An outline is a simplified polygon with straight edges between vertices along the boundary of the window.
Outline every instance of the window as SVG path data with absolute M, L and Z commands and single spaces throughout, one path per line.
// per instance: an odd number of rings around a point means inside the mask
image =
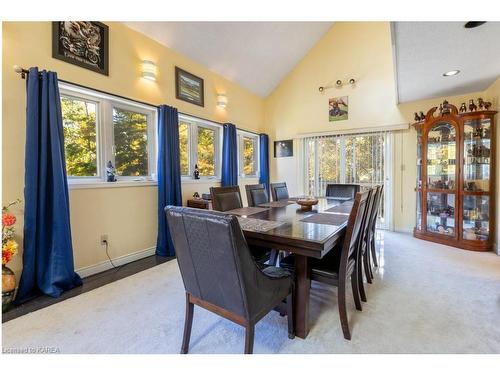
M 305 194 L 313 196 L 324 196 L 327 183 L 352 183 L 359 184 L 363 187 L 369 187 L 385 183 L 388 172 L 387 162 L 389 133 L 385 132 L 311 137 L 304 139 L 304 150 L 306 171 Z M 380 214 L 383 223 L 384 209 L 384 204 L 382 201 Z M 387 192 L 387 185 L 384 189 L 384 196 Z
M 118 181 L 141 181 L 154 179 L 156 170 L 156 140 L 155 136 L 156 108 L 95 91 L 60 83 L 61 100 L 67 173 L 70 183 L 97 183 L 106 181 L 106 165 L 110 160 L 116 169 L 115 174 Z
M 182 177 L 192 177 L 194 172 L 195 165 L 198 166 L 200 177 L 205 178 L 218 178 L 220 175 L 220 169 L 222 134 L 220 125 L 207 121 L 184 115 L 179 115 L 179 134 L 181 171 Z
M 241 177 L 257 177 L 259 172 L 258 167 L 259 158 L 258 149 L 258 136 L 252 133 L 247 132 L 238 130 L 238 155 L 239 173 Z

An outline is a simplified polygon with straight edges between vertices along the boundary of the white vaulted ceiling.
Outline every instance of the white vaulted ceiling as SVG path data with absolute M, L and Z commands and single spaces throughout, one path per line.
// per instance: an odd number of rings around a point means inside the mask
M 396 63 L 396 74 L 399 103 L 431 98 L 463 94 L 485 90 L 500 76 L 500 22 L 488 22 L 476 28 L 470 29 L 464 28 L 465 22 L 394 22 L 392 26 L 393 36 L 393 45 Z M 458 75 L 444 78 L 443 73 L 457 69 L 461 71 Z
M 213 71 L 262 97 L 268 96 L 280 82 L 321 38 L 332 25 L 332 22 L 125 22 L 126 25 L 148 36 L 162 44 L 188 57 Z

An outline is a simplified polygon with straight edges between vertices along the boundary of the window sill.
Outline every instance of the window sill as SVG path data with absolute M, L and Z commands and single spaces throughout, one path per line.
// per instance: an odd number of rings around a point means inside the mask
M 221 179 L 219 178 L 202 178 L 198 179 L 190 178 L 182 178 L 181 180 L 181 184 L 219 184 L 221 183 Z
M 113 188 L 132 187 L 155 186 L 157 185 L 157 181 L 149 180 L 144 181 L 128 181 L 106 182 L 68 182 L 68 187 L 70 190 L 89 189 L 98 189 Z

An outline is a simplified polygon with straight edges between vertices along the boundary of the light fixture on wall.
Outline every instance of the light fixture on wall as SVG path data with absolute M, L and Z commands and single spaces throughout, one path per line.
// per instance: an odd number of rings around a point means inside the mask
M 443 76 L 447 77 L 452 76 L 454 76 L 460 73 L 460 70 L 453 70 L 443 73 Z
M 218 94 L 217 95 L 217 106 L 220 108 L 225 109 L 227 105 L 228 100 L 226 94 L 220 93 Z
M 156 78 L 157 70 L 156 66 L 152 61 L 148 60 L 143 60 L 142 63 L 142 78 L 144 78 L 152 81 L 156 81 Z
M 327 89 L 334 87 L 331 83 L 330 85 L 326 86 L 320 86 L 318 89 L 319 92 L 322 93 Z M 342 80 L 338 79 L 335 83 L 335 87 L 340 88 L 342 88 L 344 84 L 344 83 Z M 348 81 L 349 84 L 354 87 L 356 81 L 354 78 L 350 78 Z

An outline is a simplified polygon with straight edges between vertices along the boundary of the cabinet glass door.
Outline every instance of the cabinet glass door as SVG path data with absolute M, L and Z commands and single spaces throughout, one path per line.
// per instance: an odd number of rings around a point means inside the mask
M 464 121 L 464 192 L 488 192 L 490 188 L 490 161 L 491 139 L 491 119 L 475 119 Z
M 441 234 L 449 236 L 455 236 L 455 194 L 434 193 L 430 192 L 427 195 L 427 204 L 426 223 L 428 232 Z
M 437 189 L 454 190 L 456 186 L 456 131 L 454 126 L 449 123 L 439 123 L 428 131 L 427 144 L 427 189 Z
M 489 196 L 485 195 L 464 195 L 463 200 L 463 234 L 462 232 L 463 239 L 470 240 L 476 240 L 487 241 L 489 238 L 489 217 L 490 207 Z

